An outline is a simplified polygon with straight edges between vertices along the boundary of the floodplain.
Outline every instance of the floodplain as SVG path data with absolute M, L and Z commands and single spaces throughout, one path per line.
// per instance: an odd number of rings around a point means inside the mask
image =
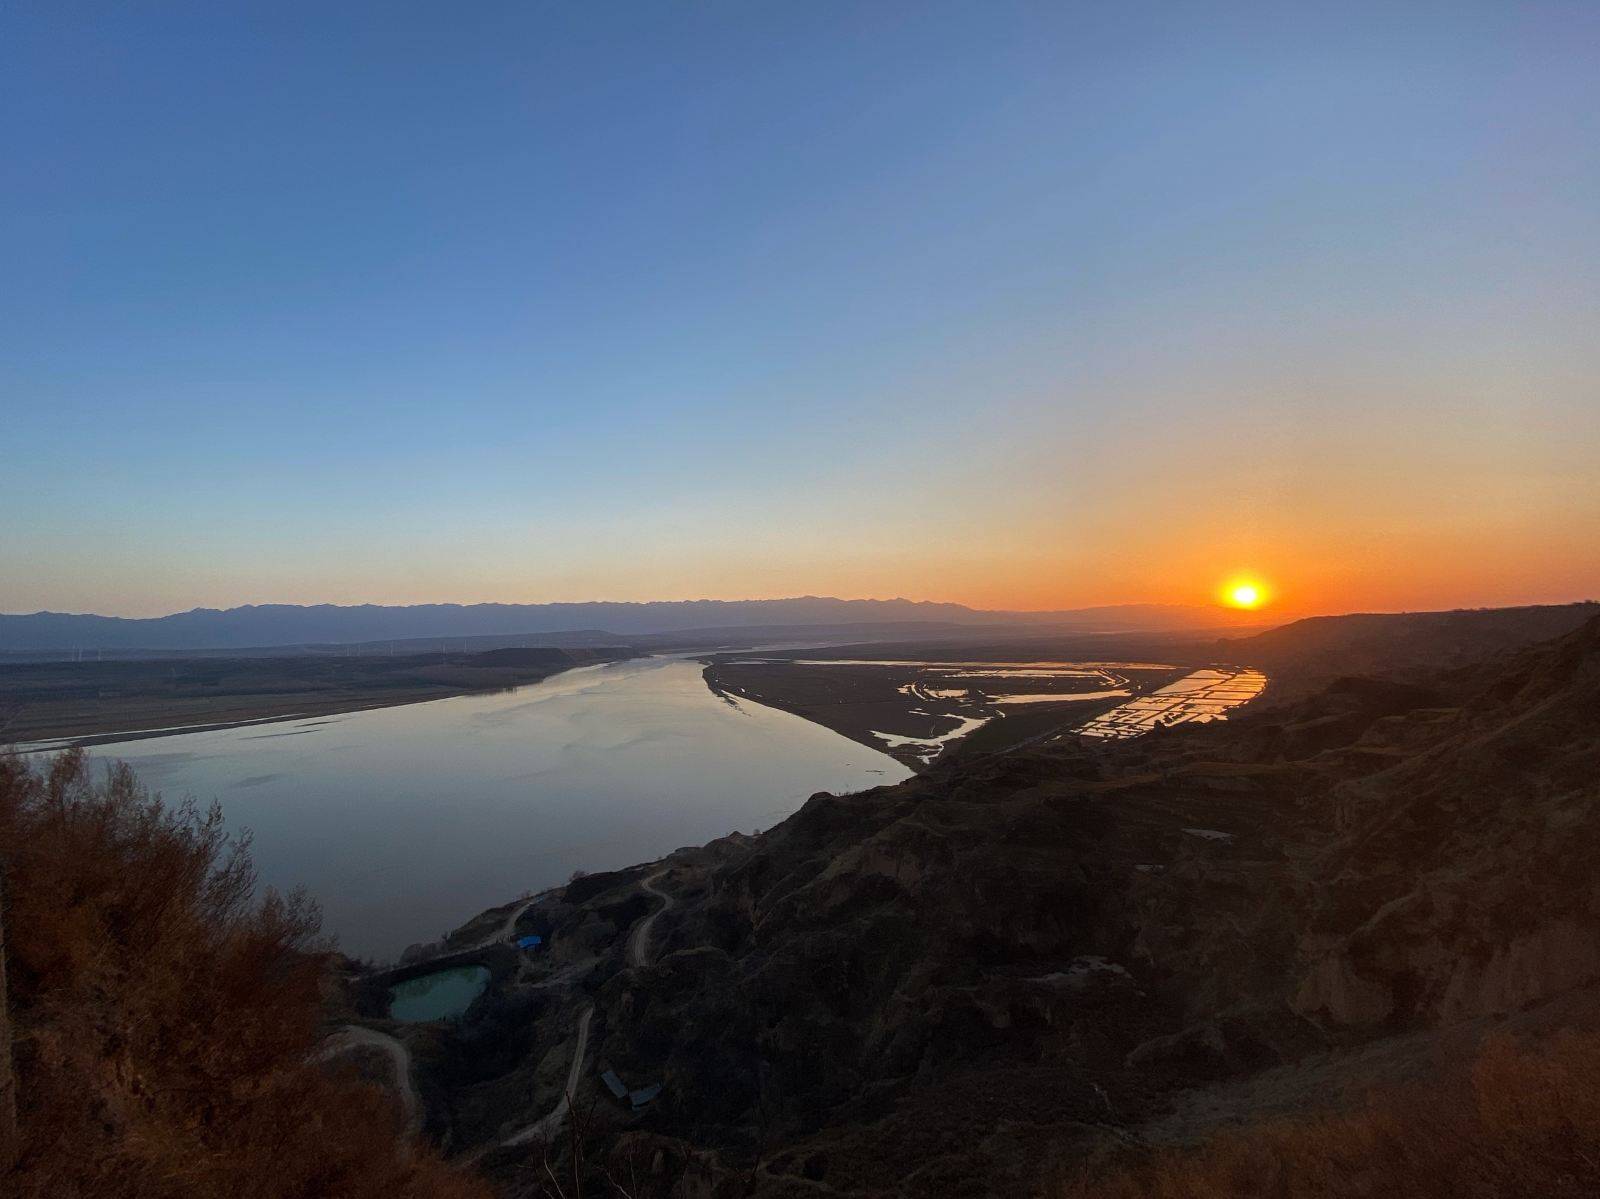
M 720 695 L 766 704 L 803 716 L 920 770 L 949 755 L 996 751 L 1043 740 L 1080 735 L 1102 739 L 1134 736 L 1160 726 L 1221 718 L 1231 708 L 1260 694 L 1267 680 L 1257 671 L 1217 666 L 1194 668 L 1155 661 L 975 658 L 963 661 L 945 646 L 942 658 L 724 654 L 707 660 L 706 683 Z

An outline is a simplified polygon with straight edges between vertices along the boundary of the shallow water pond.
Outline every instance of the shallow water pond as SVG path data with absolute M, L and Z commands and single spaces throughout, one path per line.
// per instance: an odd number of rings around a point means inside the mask
M 491 976 L 490 971 L 482 966 L 465 966 L 435 972 L 406 981 L 391 988 L 390 1017 L 401 1022 L 413 1023 L 460 1017 L 486 988 Z

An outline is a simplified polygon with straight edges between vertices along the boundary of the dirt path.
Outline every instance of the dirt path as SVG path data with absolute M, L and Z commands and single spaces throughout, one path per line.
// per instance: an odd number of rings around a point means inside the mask
M 558 1132 L 570 1109 L 571 1103 L 581 1079 L 587 1052 L 587 1043 L 595 1008 L 591 1005 L 585 1009 L 578 1024 L 577 1039 L 562 1098 L 546 1116 L 501 1141 L 502 1146 L 513 1146 L 539 1140 L 550 1142 Z M 630 936 L 626 952 L 627 964 L 641 967 L 647 963 L 650 935 L 657 917 L 675 905 L 673 898 L 653 885 L 668 873 L 669 869 L 664 869 L 640 882 L 642 890 L 661 899 L 663 905 L 639 923 Z M 579 968 L 586 968 L 592 963 L 581 963 L 540 985 L 546 986 L 564 982 L 564 975 L 569 975 Z M 506 930 L 513 928 L 523 909 L 519 908 L 506 923 Z
M 595 1010 L 592 1005 L 583 1012 L 578 1025 L 577 1040 L 563 1096 L 556 1106 L 544 1117 L 502 1141 L 503 1146 L 512 1146 L 538 1140 L 551 1141 L 558 1131 L 569 1110 L 582 1075 L 591 1023 Z
M 674 906 L 674 900 L 666 893 L 652 885 L 667 874 L 670 870 L 664 869 L 641 881 L 641 889 L 663 900 L 663 905 L 639 923 L 630 938 L 627 951 L 627 961 L 630 966 L 641 967 L 646 965 L 650 934 L 657 919 L 665 912 Z
M 412 1077 L 411 1056 L 406 1046 L 394 1037 L 372 1029 L 355 1025 L 348 1025 L 339 1029 L 327 1039 L 317 1055 L 317 1060 L 326 1060 L 356 1048 L 375 1048 L 385 1053 L 389 1058 L 405 1121 L 405 1130 L 408 1136 L 415 1136 L 421 1132 L 423 1121 L 423 1107 Z
M 534 896 L 513 909 L 502 925 L 486 938 L 471 945 L 465 951 L 480 949 L 510 939 L 514 934 L 516 925 L 523 915 L 538 902 L 541 896 Z

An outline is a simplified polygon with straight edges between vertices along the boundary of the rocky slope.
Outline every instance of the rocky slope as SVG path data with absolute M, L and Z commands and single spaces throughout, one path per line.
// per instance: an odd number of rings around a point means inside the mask
M 1260 1108 L 1330 1101 L 1377 1070 L 1420 1071 L 1445 1037 L 1467 1037 L 1504 1014 L 1583 1011 L 1600 971 L 1600 891 L 1590 879 L 1600 840 L 1600 620 L 1560 639 L 1420 680 L 1349 679 L 1226 725 L 1185 727 L 1113 747 L 1068 745 L 955 763 L 898 786 L 846 797 L 820 795 L 770 833 L 683 851 L 650 868 L 585 881 L 528 905 L 516 927 L 546 933 L 552 956 L 498 982 L 460 1028 L 440 1034 L 432 1085 L 457 1147 L 472 1149 L 509 1194 L 538 1194 L 545 1150 L 491 1147 L 557 1097 L 581 1012 L 594 1008 L 580 1101 L 559 1157 L 580 1148 L 598 1189 L 606 1171 L 631 1171 L 633 1193 L 692 1195 L 1030 1194 L 1058 1169 L 1131 1142 L 1191 1137 Z M 662 1080 L 663 1095 L 637 1112 L 611 1100 L 594 1077 L 602 1064 L 633 1083 Z M 629 932 L 661 904 L 640 886 L 647 874 L 670 900 L 630 965 Z M 465 942 L 508 916 L 502 911 L 460 935 Z

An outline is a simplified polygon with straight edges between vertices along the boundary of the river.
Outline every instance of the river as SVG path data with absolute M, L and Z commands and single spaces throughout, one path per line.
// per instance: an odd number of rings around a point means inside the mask
M 392 960 L 409 943 L 430 941 L 486 908 L 565 881 L 573 871 L 615 869 L 732 832 L 767 828 L 788 816 L 816 791 L 849 792 L 904 779 L 911 773 L 897 761 L 793 715 L 746 701 L 726 702 L 706 689 L 697 661 L 653 658 L 579 669 L 514 691 L 97 746 L 95 757 L 124 759 L 169 800 L 191 795 L 204 804 L 218 799 L 230 829 L 253 832 L 252 855 L 263 883 L 282 889 L 303 885 L 322 905 L 326 930 L 352 955 Z

